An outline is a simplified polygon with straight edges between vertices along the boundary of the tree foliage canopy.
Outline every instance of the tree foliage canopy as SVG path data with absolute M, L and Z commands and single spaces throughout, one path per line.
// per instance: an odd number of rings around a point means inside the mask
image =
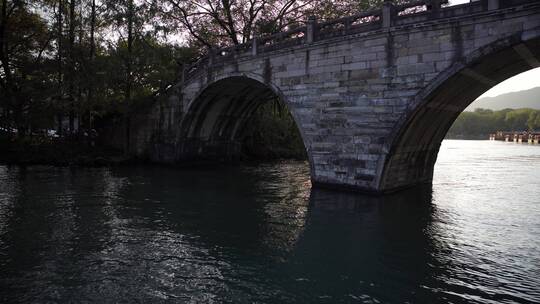
M 498 111 L 494 111 L 480 108 L 472 112 L 462 112 L 448 132 L 448 137 L 455 137 L 459 136 L 470 137 L 475 137 L 479 136 L 484 137 L 497 131 L 536 131 L 540 130 L 540 110 L 530 109 L 526 108 L 520 109 L 506 109 Z

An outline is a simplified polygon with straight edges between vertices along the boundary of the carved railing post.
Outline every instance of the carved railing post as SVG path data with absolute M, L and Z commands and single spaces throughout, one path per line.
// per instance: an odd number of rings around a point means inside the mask
M 428 11 L 431 11 L 433 17 L 437 18 L 438 16 L 439 18 L 439 14 L 442 2 L 441 0 L 431 0 L 429 4 L 427 6 Z
M 387 28 L 392 26 L 393 22 L 393 18 L 395 13 L 395 8 L 394 4 L 390 1 L 386 1 L 383 3 L 382 10 L 382 24 L 383 28 Z
M 347 18 L 346 18 L 344 22 L 345 32 L 346 34 L 349 33 L 351 26 L 352 22 L 350 17 L 349 17 Z
M 257 55 L 258 51 L 258 47 L 257 34 L 255 33 L 253 33 L 252 38 L 252 44 L 251 48 L 252 50 L 252 55 L 255 56 Z
M 500 1 L 498 0 L 488 0 L 488 10 L 496 10 L 500 8 Z
M 215 52 L 213 47 L 209 49 L 208 64 L 209 68 L 210 67 L 213 65 L 215 57 Z
M 282 32 L 280 32 L 276 34 L 276 40 L 278 43 L 283 41 L 284 39 L 284 33 Z
M 186 78 L 186 64 L 182 63 L 181 66 L 181 80 L 180 82 L 182 86 L 184 85 Z
M 315 16 L 309 16 L 307 21 L 306 28 L 306 41 L 309 45 L 309 43 L 313 43 L 316 39 L 317 25 L 317 21 Z

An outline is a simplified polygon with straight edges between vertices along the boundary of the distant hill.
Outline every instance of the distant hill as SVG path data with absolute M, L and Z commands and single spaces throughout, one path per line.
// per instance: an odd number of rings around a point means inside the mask
M 494 110 L 499 110 L 507 108 L 511 108 L 515 109 L 520 108 L 525 108 L 540 109 L 540 87 L 536 87 L 528 90 L 513 92 L 505 94 L 500 95 L 495 97 L 490 97 L 482 98 L 477 100 L 467 108 L 466 107 L 465 111 L 474 111 L 475 108 L 482 108 Z

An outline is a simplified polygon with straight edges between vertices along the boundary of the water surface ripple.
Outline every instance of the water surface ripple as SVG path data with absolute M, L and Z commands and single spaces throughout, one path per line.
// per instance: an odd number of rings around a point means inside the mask
M 0 167 L 0 303 L 33 302 L 141 302 L 222 303 L 539 303 L 540 297 L 540 146 L 484 141 L 445 141 L 441 148 L 432 187 L 418 188 L 383 197 L 372 197 L 310 188 L 308 163 L 287 161 L 253 166 L 226 166 L 198 169 L 156 167 L 108 168 Z

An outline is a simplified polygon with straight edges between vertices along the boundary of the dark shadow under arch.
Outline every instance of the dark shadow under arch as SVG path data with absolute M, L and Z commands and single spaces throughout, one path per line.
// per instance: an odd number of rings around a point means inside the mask
M 383 164 L 379 167 L 380 177 L 377 187 L 382 191 L 390 191 L 423 183 L 432 183 L 433 171 L 440 145 L 446 134 L 460 113 L 478 97 L 491 88 L 501 82 L 518 74 L 536 67 L 540 56 L 540 36 L 524 41 L 521 34 L 497 41 L 477 50 L 456 63 L 445 72 L 440 75 L 416 96 L 411 106 L 410 114 L 401 120 L 392 135 L 385 144 L 387 155 Z
M 246 128 L 249 128 L 250 122 L 258 108 L 271 102 L 279 102 L 291 115 L 300 134 L 305 149 L 305 138 L 294 114 L 290 106 L 279 91 L 273 86 L 247 76 L 231 76 L 216 81 L 204 88 L 190 104 L 181 125 L 179 139 L 179 153 L 178 157 L 179 161 L 192 160 L 215 160 L 219 161 L 234 160 L 242 156 L 242 137 Z

